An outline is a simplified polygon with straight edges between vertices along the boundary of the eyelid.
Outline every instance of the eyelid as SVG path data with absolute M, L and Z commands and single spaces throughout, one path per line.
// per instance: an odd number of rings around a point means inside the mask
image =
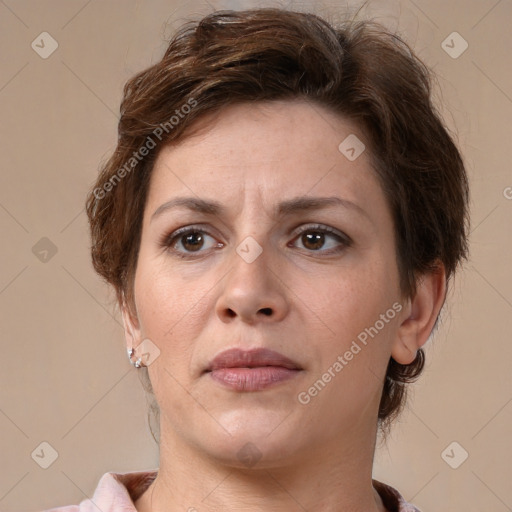
M 206 227 L 203 225 L 198 225 L 192 224 L 177 229 L 168 234 L 164 234 L 159 241 L 159 245 L 165 249 L 173 250 L 171 246 L 175 244 L 179 239 L 181 237 L 191 232 L 200 232 L 205 234 L 215 239 L 215 237 L 210 231 L 213 229 L 210 227 Z M 188 254 L 186 253 L 182 253 L 179 251 L 174 250 L 173 252 L 180 254 Z M 199 251 L 199 253 L 207 251 Z M 187 253 L 190 254 L 195 254 L 193 253 Z M 217 247 L 219 245 L 217 242 Z
M 353 240 L 347 235 L 341 231 L 326 225 L 317 223 L 305 224 L 307 225 L 301 224 L 299 229 L 294 231 L 294 234 L 298 236 L 304 232 L 309 231 L 314 231 L 316 230 L 326 232 L 331 235 L 338 237 L 342 240 L 345 245 L 349 246 L 353 244 Z
M 214 229 L 209 226 L 192 224 L 176 229 L 169 234 L 165 234 L 160 241 L 160 246 L 171 251 L 180 257 L 186 258 L 188 257 L 193 258 L 209 252 L 213 249 L 211 248 L 205 251 L 191 252 L 182 252 L 171 247 L 183 236 L 189 233 L 199 232 L 211 237 L 216 238 L 210 231 Z M 354 243 L 351 238 L 343 232 L 324 224 L 314 223 L 308 224 L 301 224 L 299 228 L 292 230 L 293 242 L 303 233 L 310 231 L 320 231 L 337 238 L 344 247 L 326 250 L 320 250 L 316 251 L 312 250 L 306 251 L 315 254 L 332 254 L 350 246 Z M 215 247 L 224 246 L 223 242 L 218 242 Z

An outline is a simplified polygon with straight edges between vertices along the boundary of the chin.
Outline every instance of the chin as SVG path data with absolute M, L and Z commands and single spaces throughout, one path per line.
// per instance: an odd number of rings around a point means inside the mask
M 279 408 L 266 406 L 259 404 L 253 404 L 243 407 L 233 408 L 214 415 L 219 423 L 232 438 L 241 439 L 262 440 L 272 436 L 277 436 L 277 428 L 283 431 L 290 429 L 294 417 L 293 410 L 296 406 Z M 296 423 L 295 428 L 300 427 Z
M 246 436 L 231 438 L 225 442 L 213 447 L 204 447 L 214 459 L 218 460 L 219 463 L 232 468 L 245 469 L 253 471 L 281 467 L 290 464 L 293 459 L 298 457 L 300 450 L 294 439 L 291 443 L 289 434 L 283 438 L 279 437 L 271 440 L 268 438 L 253 439 L 248 435 Z
M 220 462 L 231 467 L 254 469 L 282 466 L 284 462 L 294 458 L 300 451 L 301 443 L 306 444 L 303 427 L 293 421 L 291 411 L 259 411 L 249 410 L 243 411 L 237 410 L 222 414 L 217 420 L 222 427 L 218 428 L 214 434 L 206 433 L 203 429 L 201 433 L 207 441 L 207 445 L 203 445 L 203 449 Z M 300 432 L 300 436 L 296 435 Z

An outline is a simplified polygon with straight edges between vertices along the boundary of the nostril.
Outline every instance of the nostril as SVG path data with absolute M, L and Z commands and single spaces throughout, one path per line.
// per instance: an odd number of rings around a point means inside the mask
M 273 313 L 272 312 L 271 308 L 264 308 L 261 310 L 265 315 L 269 316 Z

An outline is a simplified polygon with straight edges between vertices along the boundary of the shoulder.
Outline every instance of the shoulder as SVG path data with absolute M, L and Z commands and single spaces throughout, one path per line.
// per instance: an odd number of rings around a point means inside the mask
M 379 494 L 386 508 L 391 512 L 422 512 L 418 508 L 405 500 L 398 490 L 387 484 L 374 480 L 373 481 L 373 486 Z
M 103 474 L 98 483 L 92 497 L 81 501 L 79 505 L 74 505 L 62 506 L 44 510 L 43 512 L 98 512 L 98 509 L 104 512 L 117 512 L 122 509 L 125 512 L 136 512 L 135 502 L 149 486 L 156 477 L 158 470 L 153 470 L 128 472 L 124 473 L 108 472 Z
M 63 506 L 49 509 L 46 509 L 42 512 L 80 512 L 80 508 L 79 505 L 71 505 L 67 506 Z

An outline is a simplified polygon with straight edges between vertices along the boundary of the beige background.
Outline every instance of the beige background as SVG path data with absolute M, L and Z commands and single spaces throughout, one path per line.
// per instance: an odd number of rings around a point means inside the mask
M 83 210 L 84 197 L 102 159 L 114 148 L 120 95 L 125 79 L 160 58 L 165 48 L 164 38 L 185 19 L 220 8 L 243 8 L 276 3 L 216 2 L 61 0 L 0 0 L 0 140 L 1 154 L 0 199 L 1 258 L 0 273 L 1 348 L 0 401 L 0 511 L 20 512 L 73 503 L 89 498 L 103 472 L 130 471 L 158 467 L 158 451 L 147 426 L 145 397 L 135 371 L 126 359 L 119 316 L 114 311 L 111 295 L 93 272 L 89 259 L 86 217 Z M 441 328 L 427 347 L 428 366 L 387 446 L 376 454 L 375 477 L 393 485 L 424 511 L 512 511 L 511 463 L 512 383 L 510 364 L 512 357 L 512 274 L 510 270 L 512 193 L 510 118 L 512 113 L 512 31 L 512 3 L 508 0 L 457 1 L 425 0 L 370 1 L 364 13 L 400 32 L 424 60 L 437 71 L 446 123 L 455 128 L 472 183 L 471 259 L 455 283 Z M 42 59 L 30 46 L 42 31 L 49 32 L 60 46 L 48 59 Z M 58 452 L 58 459 L 47 469 L 42 469 L 30 455 L 45 440 Z M 451 58 L 440 45 L 455 30 L 470 44 L 459 58 Z M 291 3 L 290 7 L 326 14 L 344 11 L 346 2 Z M 451 469 L 441 454 L 455 440 L 470 454 L 458 469 Z M 41 262 L 31 248 L 46 236 L 58 251 Z M 463 452 L 456 446 L 451 459 L 457 461 Z

